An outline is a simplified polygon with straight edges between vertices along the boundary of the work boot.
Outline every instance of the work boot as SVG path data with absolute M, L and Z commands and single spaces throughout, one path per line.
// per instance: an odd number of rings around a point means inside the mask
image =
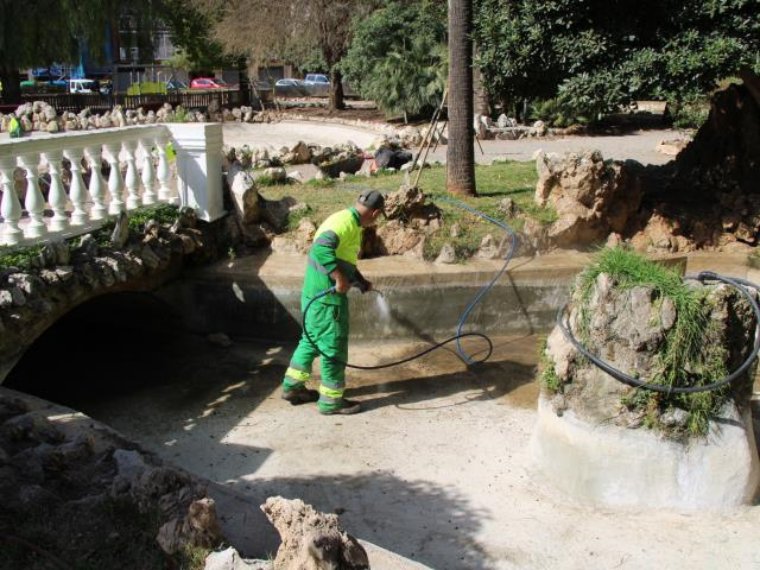
M 319 397 L 319 393 L 317 390 L 309 389 L 304 387 L 282 391 L 282 398 L 292 404 L 290 405 L 298 405 L 318 401 Z
M 359 413 L 361 410 L 361 405 L 359 402 L 348 400 L 344 398 L 337 403 L 336 407 L 330 408 L 319 408 L 319 412 L 324 415 L 349 415 Z

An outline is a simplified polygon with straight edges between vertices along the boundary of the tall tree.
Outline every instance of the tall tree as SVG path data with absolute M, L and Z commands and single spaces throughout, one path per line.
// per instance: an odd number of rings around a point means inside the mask
M 473 53 L 472 34 L 473 11 L 472 0 L 449 0 L 449 92 L 448 101 L 449 137 L 447 149 L 447 190 L 451 193 L 463 195 L 476 196 L 476 189 L 474 163 L 473 88 L 473 71 L 472 67 Z
M 505 109 L 526 100 L 558 98 L 565 107 L 589 118 L 637 99 L 663 99 L 677 103 L 709 93 L 719 79 L 733 75 L 745 64 L 760 72 L 760 21 L 758 0 L 550 0 L 475 0 L 476 11 L 474 36 L 479 48 L 479 59 L 491 95 L 502 102 Z
M 191 0 L 195 6 L 210 16 L 213 22 L 214 37 L 228 52 L 245 55 L 253 61 L 266 62 L 282 58 L 283 54 L 292 53 L 295 44 L 304 52 L 310 47 L 318 48 L 331 76 L 330 108 L 334 110 L 344 107 L 341 70 L 338 65 L 348 49 L 352 36 L 354 20 L 368 14 L 377 4 L 377 0 L 292 0 L 288 2 L 267 0 L 232 1 L 227 0 Z
M 396 0 L 377 10 L 357 25 L 351 46 L 340 66 L 351 85 L 365 98 L 375 101 L 386 114 L 414 115 L 435 108 L 439 103 L 445 86 L 447 72 L 446 23 L 446 8 L 443 2 L 426 0 L 410 2 Z
M 139 20 L 140 29 L 145 31 L 150 24 L 159 0 L 27 0 L 23 2 L 16 0 L 0 0 L 0 78 L 3 90 L 3 100 L 7 103 L 15 103 L 20 101 L 19 69 L 38 66 L 48 66 L 54 63 L 77 63 L 80 47 L 85 43 L 90 56 L 97 61 L 103 54 L 108 29 L 117 29 L 118 18 L 124 9 L 131 10 Z M 143 33 L 142 38 L 151 35 Z
M 172 63 L 178 67 L 188 70 L 211 70 L 236 64 L 234 57 L 226 55 L 220 43 L 212 39 L 212 20 L 207 13 L 202 13 L 186 0 L 162 0 L 161 18 L 171 31 L 172 43 L 179 49 Z

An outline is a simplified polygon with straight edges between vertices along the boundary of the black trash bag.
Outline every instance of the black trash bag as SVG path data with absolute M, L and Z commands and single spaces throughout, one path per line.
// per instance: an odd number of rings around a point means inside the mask
M 378 169 L 389 168 L 399 169 L 405 164 L 412 161 L 413 157 L 412 153 L 404 150 L 393 150 L 385 148 L 378 150 L 375 154 L 375 164 Z

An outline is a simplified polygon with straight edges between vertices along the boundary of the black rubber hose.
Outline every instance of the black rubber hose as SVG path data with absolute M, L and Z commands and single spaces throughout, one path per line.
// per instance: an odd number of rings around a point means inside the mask
M 756 290 L 760 290 L 759 286 L 746 280 L 725 277 L 713 272 L 705 271 L 694 277 L 687 277 L 701 282 L 710 281 L 716 281 L 724 283 L 736 289 L 749 301 L 756 318 L 755 340 L 752 350 L 747 358 L 734 372 L 719 380 L 703 386 L 677 387 L 651 383 L 631 376 L 615 368 L 588 351 L 574 336 L 564 321 L 564 316 L 568 304 L 563 305 L 558 312 L 556 322 L 565 337 L 582 355 L 590 360 L 596 366 L 620 382 L 634 387 L 667 394 L 689 394 L 716 390 L 732 382 L 742 375 L 752 364 L 760 351 L 760 307 L 755 299 L 745 287 L 750 287 Z
M 355 369 L 368 370 L 375 370 L 388 368 L 409 362 L 421 357 L 450 343 L 466 337 L 475 337 L 484 339 L 488 346 L 486 356 L 479 360 L 467 362 L 469 364 L 478 364 L 487 361 L 490 357 L 493 351 L 493 344 L 490 338 L 484 334 L 480 333 L 459 333 L 416 354 L 396 361 L 372 366 L 355 365 L 324 353 L 310 335 L 306 326 L 306 320 L 309 309 L 314 302 L 327 294 L 334 292 L 335 288 L 332 287 L 311 299 L 305 306 L 302 317 L 302 327 L 304 334 L 315 349 L 323 358 L 326 358 L 333 362 Z

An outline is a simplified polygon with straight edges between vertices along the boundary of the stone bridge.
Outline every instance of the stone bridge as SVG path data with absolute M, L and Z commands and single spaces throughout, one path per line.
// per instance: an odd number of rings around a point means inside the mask
M 221 124 L 171 124 L 140 126 L 5 140 L 0 145 L 0 182 L 2 189 L 0 232 L 0 383 L 21 356 L 53 323 L 77 307 L 97 297 L 128 291 L 151 292 L 175 277 L 188 260 L 208 253 L 216 242 L 216 228 L 225 227 L 221 178 L 222 144 Z M 151 211 L 142 210 L 145 222 L 129 229 L 129 213 L 140 208 L 157 206 L 162 203 L 177 205 L 172 225 L 151 220 Z

